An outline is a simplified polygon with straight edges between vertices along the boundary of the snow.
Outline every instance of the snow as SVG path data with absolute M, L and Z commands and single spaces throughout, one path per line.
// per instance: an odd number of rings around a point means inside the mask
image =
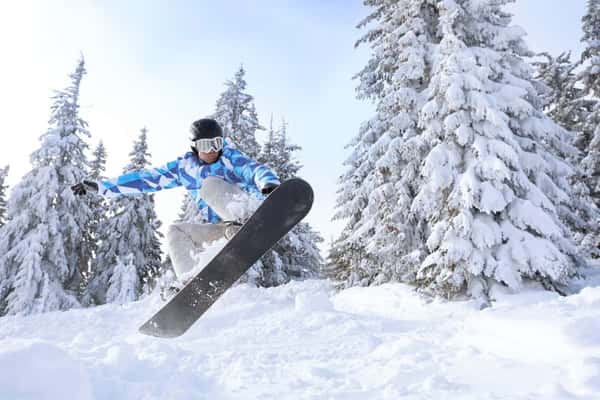
M 386 284 L 375 287 L 355 287 L 336 292 L 328 281 L 307 280 L 267 289 L 241 285 L 231 288 L 183 337 L 167 340 L 147 337 L 137 333 L 137 327 L 161 305 L 157 293 L 137 302 L 121 306 L 115 304 L 25 317 L 11 316 L 0 319 L 0 399 L 38 400 L 89 399 L 364 399 L 600 399 L 600 279 L 596 279 L 597 287 L 585 287 L 577 294 L 565 298 L 530 286 L 517 295 L 499 287 L 493 288 L 493 306 L 480 311 L 474 301 L 448 302 L 423 298 L 404 284 Z

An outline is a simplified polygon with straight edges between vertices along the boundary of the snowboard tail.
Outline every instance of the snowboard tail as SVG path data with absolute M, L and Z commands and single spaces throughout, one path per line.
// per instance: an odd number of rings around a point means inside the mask
M 218 298 L 240 278 L 256 261 L 273 246 L 307 215 L 312 205 L 314 196 L 312 189 L 308 183 L 297 177 L 284 182 L 266 198 L 257 210 L 214 258 L 178 293 L 138 330 L 144 334 L 164 338 L 178 337 L 187 331 Z

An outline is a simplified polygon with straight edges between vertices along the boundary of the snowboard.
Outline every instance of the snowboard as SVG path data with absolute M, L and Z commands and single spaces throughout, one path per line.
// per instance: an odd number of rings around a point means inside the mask
M 217 255 L 179 292 L 151 318 L 138 329 L 143 334 L 163 338 L 177 337 L 185 333 L 222 294 L 229 288 L 264 254 L 282 238 L 307 215 L 312 205 L 314 196 L 313 191 L 309 184 L 300 178 L 294 178 L 284 182 L 270 194 Z

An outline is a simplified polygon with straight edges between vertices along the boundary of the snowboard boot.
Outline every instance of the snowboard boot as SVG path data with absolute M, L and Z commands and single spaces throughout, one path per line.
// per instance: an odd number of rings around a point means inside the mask
M 223 223 L 225 226 L 225 231 L 224 235 L 227 240 L 229 240 L 239 231 L 243 224 L 243 223 L 236 221 L 224 221 Z
M 163 301 L 166 301 L 182 290 L 185 285 L 186 284 L 179 281 L 175 281 L 168 287 L 163 287 L 160 293 L 160 296 Z

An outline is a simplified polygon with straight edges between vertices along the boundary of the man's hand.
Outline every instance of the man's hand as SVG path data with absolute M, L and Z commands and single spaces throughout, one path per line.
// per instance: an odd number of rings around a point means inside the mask
M 71 186 L 71 188 L 74 194 L 80 196 L 86 195 L 88 192 L 93 193 L 97 193 L 98 191 L 98 186 L 96 182 L 91 181 L 87 180 L 83 180 L 81 183 L 77 183 L 76 185 Z
M 262 188 L 261 193 L 264 195 L 268 195 L 274 191 L 279 185 L 272 183 L 268 183 Z

